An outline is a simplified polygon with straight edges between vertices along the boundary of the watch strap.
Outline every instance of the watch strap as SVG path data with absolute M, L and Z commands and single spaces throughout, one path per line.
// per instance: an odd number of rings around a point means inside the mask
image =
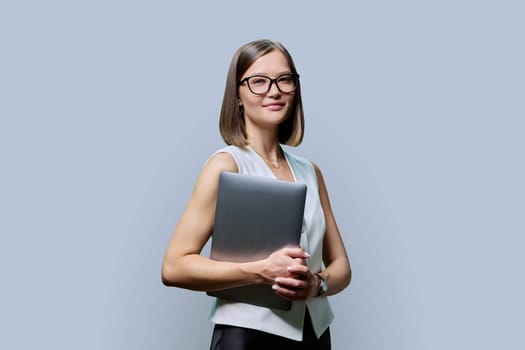
M 316 296 L 317 297 L 321 296 L 325 294 L 328 288 L 327 284 L 325 280 L 319 273 L 314 274 L 317 276 L 319 280 L 319 284 L 318 289 Z

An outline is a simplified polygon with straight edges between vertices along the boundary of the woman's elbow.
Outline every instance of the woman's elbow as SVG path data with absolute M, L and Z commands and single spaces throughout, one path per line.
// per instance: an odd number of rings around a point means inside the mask
M 350 285 L 352 277 L 352 271 L 350 267 L 348 267 L 347 273 L 346 273 L 344 281 L 344 288 L 348 287 Z
M 352 271 L 349 265 L 350 264 L 345 264 L 345 265 L 341 270 L 341 272 L 339 281 L 339 291 L 341 291 L 348 287 L 350 284 L 352 276 Z
M 161 280 L 164 286 L 175 286 L 171 279 L 169 277 L 165 272 L 163 268 L 161 274 Z
M 161 273 L 161 278 L 162 282 L 165 286 L 174 287 L 181 287 L 181 284 L 180 275 L 175 267 L 166 262 L 164 262 L 162 266 Z

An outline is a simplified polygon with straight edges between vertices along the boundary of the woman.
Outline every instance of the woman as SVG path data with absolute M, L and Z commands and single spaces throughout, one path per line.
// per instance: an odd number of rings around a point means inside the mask
M 228 146 L 219 150 L 210 157 L 198 179 L 191 197 L 168 246 L 162 266 L 162 278 L 165 285 L 201 291 L 217 290 L 251 284 L 269 284 L 278 295 L 293 302 L 290 312 L 217 299 L 210 318 L 215 324 L 211 349 L 267 349 L 273 346 L 277 349 L 330 349 L 329 325 L 334 317 L 326 296 L 338 293 L 350 283 L 351 272 L 347 255 L 331 209 L 325 183 L 318 167 L 305 159 L 284 151 L 279 144 L 296 146 L 302 142 L 304 123 L 299 78 L 291 56 L 280 43 L 269 40 L 258 40 L 243 45 L 233 57 L 228 74 L 220 119 L 220 132 Z M 219 175 L 224 171 L 266 176 L 288 181 L 302 182 L 308 186 L 300 247 L 280 249 L 263 260 L 245 263 L 217 262 L 199 254 L 210 237 L 213 227 Z

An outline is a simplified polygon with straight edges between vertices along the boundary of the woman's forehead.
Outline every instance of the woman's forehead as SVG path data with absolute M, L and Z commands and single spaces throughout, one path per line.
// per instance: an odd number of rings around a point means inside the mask
M 278 50 L 274 50 L 258 58 L 247 70 L 244 75 L 246 76 L 250 75 L 259 74 L 274 76 L 284 73 L 290 72 L 290 66 L 287 59 L 283 53 Z

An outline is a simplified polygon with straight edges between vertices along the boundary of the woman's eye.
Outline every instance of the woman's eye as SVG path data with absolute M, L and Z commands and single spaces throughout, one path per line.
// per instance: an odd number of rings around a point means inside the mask
M 293 83 L 293 77 L 289 75 L 290 76 L 284 76 L 279 78 L 278 81 L 280 83 L 288 84 Z
M 262 85 L 266 84 L 267 80 L 268 79 L 262 78 L 253 78 L 250 80 L 250 84 L 257 85 Z

